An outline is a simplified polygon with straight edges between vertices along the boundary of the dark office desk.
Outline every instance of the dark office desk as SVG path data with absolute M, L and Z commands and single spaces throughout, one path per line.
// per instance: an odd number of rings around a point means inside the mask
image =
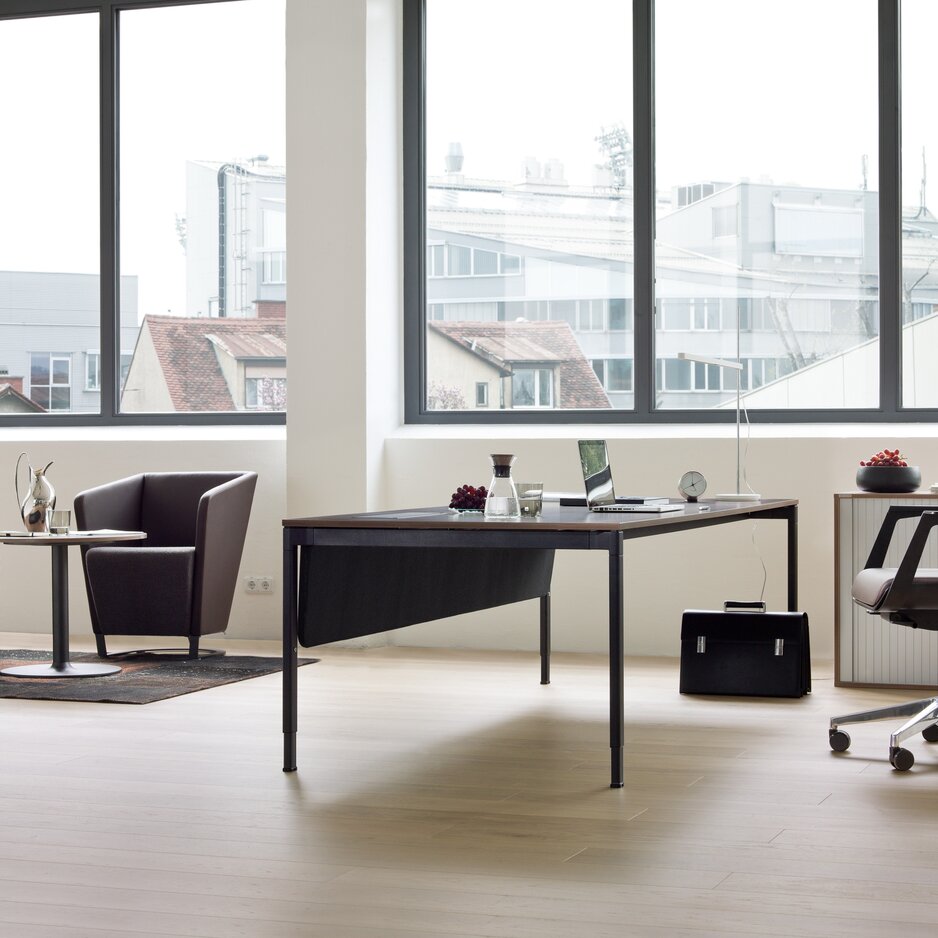
M 547 503 L 540 519 L 515 522 L 485 521 L 480 514 L 455 514 L 442 507 L 284 520 L 283 693 L 284 771 L 296 770 L 297 696 L 297 642 L 309 647 L 534 598 L 540 598 L 541 682 L 549 683 L 550 625 L 550 586 L 555 550 L 607 550 L 608 556 L 611 787 L 623 786 L 624 665 L 623 544 L 626 540 L 758 518 L 787 521 L 788 609 L 797 609 L 797 500 L 763 499 L 757 502 L 708 501 L 665 514 L 607 514 Z

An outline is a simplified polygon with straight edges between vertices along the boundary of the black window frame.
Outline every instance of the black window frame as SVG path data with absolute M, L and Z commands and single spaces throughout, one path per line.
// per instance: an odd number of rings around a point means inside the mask
M 211 412 L 184 412 L 122 413 L 120 409 L 120 233 L 118 200 L 119 184 L 119 16 L 124 11 L 217 3 L 237 3 L 241 0 L 0 0 L 0 21 L 75 14 L 97 13 L 99 17 L 99 117 L 100 307 L 100 340 L 99 353 L 100 413 L 25 415 L 0 415 L 0 426 L 32 427 L 71 426 L 208 425 L 285 425 L 287 412 Z
M 496 410 L 485 413 L 484 422 L 476 412 L 427 411 L 424 400 L 426 379 L 425 316 L 426 159 L 425 132 L 426 0 L 403 0 L 403 104 L 404 356 L 405 422 L 409 424 L 472 424 L 480 422 L 506 424 L 607 424 L 727 423 L 736 421 L 733 409 L 655 409 L 655 329 L 654 0 L 633 0 L 633 153 L 634 193 L 633 380 L 634 410 Z M 925 423 L 938 421 L 938 408 L 910 408 L 901 406 L 902 372 L 902 321 L 900 0 L 878 0 L 879 295 L 879 407 L 807 410 L 754 409 L 748 413 L 752 423 Z

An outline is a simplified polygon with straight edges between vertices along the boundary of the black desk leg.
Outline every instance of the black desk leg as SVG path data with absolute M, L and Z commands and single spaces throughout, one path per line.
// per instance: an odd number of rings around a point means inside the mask
M 609 665 L 611 776 L 610 788 L 621 788 L 624 784 L 623 746 L 624 741 L 624 611 L 623 543 L 618 535 L 609 549 Z
M 798 506 L 791 506 L 787 523 L 787 561 L 788 583 L 788 611 L 798 611 Z
M 284 534 L 283 579 L 283 645 L 282 649 L 283 745 L 283 772 L 296 771 L 297 702 L 297 630 L 298 548 L 290 542 L 290 529 L 285 529 Z
M 540 650 L 541 672 L 540 684 L 545 685 L 550 684 L 550 644 L 551 640 L 550 631 L 550 593 L 540 597 Z

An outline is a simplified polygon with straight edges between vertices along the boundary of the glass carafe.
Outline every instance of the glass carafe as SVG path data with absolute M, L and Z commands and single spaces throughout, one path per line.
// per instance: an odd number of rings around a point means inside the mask
M 505 454 L 491 454 L 493 473 L 486 499 L 484 514 L 486 519 L 499 520 L 520 520 L 520 509 L 517 491 L 511 476 L 511 467 L 515 459 L 515 455 Z

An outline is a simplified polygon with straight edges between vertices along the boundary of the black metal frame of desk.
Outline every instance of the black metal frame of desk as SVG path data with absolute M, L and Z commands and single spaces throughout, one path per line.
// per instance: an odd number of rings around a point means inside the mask
M 516 529 L 472 527 L 367 526 L 367 515 L 351 516 L 359 519 L 355 526 L 331 526 L 329 517 L 284 522 L 283 543 L 283 725 L 284 743 L 283 772 L 296 771 L 298 600 L 300 547 L 461 548 L 480 550 L 530 549 L 565 550 L 603 550 L 608 552 L 609 634 L 609 691 L 611 770 L 610 788 L 624 786 L 624 590 L 623 543 L 627 540 L 751 519 L 777 519 L 787 521 L 787 598 L 789 611 L 796 611 L 798 598 L 797 549 L 798 502 L 775 499 L 769 503 L 735 504 L 732 509 L 658 517 L 654 525 L 632 526 L 626 524 L 616 529 L 589 529 L 586 523 L 575 529 L 538 528 L 537 522 L 521 523 Z M 550 627 L 550 592 L 540 596 L 540 635 L 541 683 L 549 683 Z M 387 630 L 378 626 L 371 634 Z

